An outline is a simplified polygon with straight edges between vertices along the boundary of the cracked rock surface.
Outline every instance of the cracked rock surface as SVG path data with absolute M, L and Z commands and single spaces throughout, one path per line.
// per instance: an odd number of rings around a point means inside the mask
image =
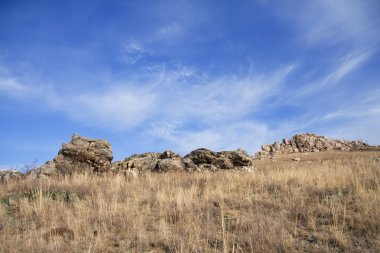
M 306 133 L 304 134 L 298 134 L 289 139 L 285 139 L 281 142 L 276 142 L 272 144 L 263 145 L 260 152 L 257 153 L 257 155 L 272 155 L 287 154 L 296 153 L 315 152 L 337 150 L 345 151 L 356 150 L 370 146 L 368 144 L 362 141 L 352 141 L 338 140 L 330 139 L 324 136 L 319 136 L 314 134 Z
M 37 177 L 63 174 L 71 174 L 75 172 L 104 172 L 111 169 L 111 162 L 113 158 L 111 145 L 107 140 L 91 139 L 74 134 L 70 142 L 63 144 L 56 157 L 51 161 L 47 162 L 42 166 L 27 173 L 29 177 Z

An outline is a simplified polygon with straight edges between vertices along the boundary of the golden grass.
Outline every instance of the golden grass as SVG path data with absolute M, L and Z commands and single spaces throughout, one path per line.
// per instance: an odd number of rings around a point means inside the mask
M 331 153 L 302 155 L 300 163 L 291 161 L 292 156 L 279 156 L 276 163 L 269 159 L 257 162 L 257 170 L 252 173 L 231 172 L 201 173 L 152 174 L 136 178 L 117 175 L 78 175 L 57 179 L 24 180 L 0 185 L 0 252 L 281 252 L 380 252 L 380 163 L 374 161 L 380 152 L 353 152 L 341 153 Z

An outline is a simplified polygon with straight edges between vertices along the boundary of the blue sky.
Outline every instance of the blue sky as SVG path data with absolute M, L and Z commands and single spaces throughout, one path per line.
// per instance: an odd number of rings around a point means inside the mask
M 63 142 L 67 142 L 73 133 L 95 138 L 104 138 L 112 143 L 116 161 L 135 153 L 170 149 L 183 154 L 200 147 L 221 150 L 244 148 L 253 154 L 261 145 L 301 132 L 313 132 L 334 138 L 361 139 L 373 144 L 380 144 L 380 2 L 375 0 L 353 0 L 277 1 L 273 0 L 211 1 L 120 1 L 13 1 L 1 0 L 0 7 L 0 167 L 18 167 L 36 160 L 40 164 L 54 157 Z

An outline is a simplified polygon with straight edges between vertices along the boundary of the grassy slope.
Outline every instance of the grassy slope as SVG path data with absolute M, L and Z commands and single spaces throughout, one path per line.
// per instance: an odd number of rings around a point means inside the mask
M 126 178 L 122 176 L 101 176 L 79 175 L 69 178 L 16 182 L 0 185 L 0 252 L 380 252 L 380 163 L 374 161 L 380 152 L 333 152 L 302 155 L 300 162 L 291 161 L 292 156 L 280 156 L 274 161 L 269 159 L 257 162 L 257 170 L 252 173 L 229 172 L 182 174 L 155 174 L 137 178 Z

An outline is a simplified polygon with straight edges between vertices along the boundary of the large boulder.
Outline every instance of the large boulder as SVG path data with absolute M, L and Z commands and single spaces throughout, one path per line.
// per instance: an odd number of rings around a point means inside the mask
M 221 155 L 226 157 L 230 160 L 234 167 L 244 167 L 253 166 L 253 163 L 252 158 L 246 151 L 241 149 L 238 149 L 234 151 L 224 151 L 220 152 Z
M 62 149 L 60 150 L 58 155 L 55 159 L 55 161 L 59 170 L 64 172 L 72 170 L 73 165 L 77 165 L 80 169 L 81 166 L 86 167 L 90 170 L 98 172 L 108 171 L 111 167 L 111 162 L 113 158 L 112 150 L 111 146 L 109 142 L 105 140 L 98 140 L 82 137 L 78 135 L 74 134 L 70 142 L 62 145 Z
M 220 156 L 218 157 L 209 164 L 213 165 L 218 168 L 221 169 L 226 170 L 235 168 L 234 167 L 234 166 L 230 159 L 226 156 Z
M 195 164 L 194 163 L 190 158 L 186 157 L 183 158 L 183 163 L 186 171 L 191 172 L 191 171 L 195 171 L 199 170 L 199 167 Z
M 127 158 L 122 161 L 118 161 L 113 163 L 113 171 L 117 173 L 129 173 L 133 172 L 135 175 L 135 173 L 148 172 L 153 171 L 156 167 L 158 161 L 161 154 L 159 153 L 152 152 L 148 152 L 148 153 L 139 154 L 135 154 Z
M 185 164 L 181 156 L 169 150 L 162 153 L 156 153 L 152 152 L 141 154 L 136 154 L 129 157 L 122 161 L 114 162 L 113 165 L 113 171 L 118 173 L 131 174 L 140 174 L 150 172 L 159 172 L 182 171 L 185 169 Z
M 155 169 L 158 172 L 180 171 L 182 171 L 184 170 L 184 164 L 182 158 L 164 158 L 166 159 L 161 159 L 159 160 Z
M 167 150 L 163 152 L 159 157 L 159 159 L 170 159 L 183 158 L 180 155 L 175 153 L 170 150 Z
M 198 165 L 203 164 L 212 164 L 212 162 L 216 160 L 219 156 L 217 152 L 214 152 L 210 150 L 204 148 L 198 149 L 192 151 L 184 157 L 191 159 L 192 160 L 194 164 Z
M 226 170 L 231 169 L 241 169 L 244 167 L 248 167 L 252 168 L 253 166 L 252 157 L 245 151 L 240 149 L 233 151 L 228 151 L 214 152 L 207 149 L 201 148 L 203 149 L 198 149 L 191 152 L 185 156 L 185 159 L 190 160 L 197 166 L 202 170 L 207 169 L 213 170 L 218 169 Z M 190 162 L 189 166 L 193 166 Z M 186 168 L 188 165 L 185 164 Z
M 52 161 L 48 161 L 43 165 L 40 167 L 27 172 L 28 177 L 34 178 L 38 177 L 51 176 L 60 174 L 58 170 L 54 161 L 54 160 Z
M 0 170 L 0 183 L 16 180 L 22 179 L 24 176 L 20 171 L 14 170 Z
M 88 172 L 105 172 L 111 170 L 111 162 L 113 158 L 111 144 L 105 140 L 91 139 L 74 134 L 70 142 L 63 144 L 56 157 L 51 161 L 49 161 L 42 166 L 29 172 L 28 175 L 31 177 L 35 177 L 70 174 Z
M 324 136 L 320 136 L 313 134 L 307 133 L 302 134 L 297 134 L 289 139 L 285 139 L 281 142 L 276 142 L 272 144 L 263 145 L 261 149 L 263 149 L 256 155 L 274 155 L 295 153 L 316 152 L 334 150 L 338 150 L 345 151 L 361 149 L 370 146 L 366 143 L 361 141 L 352 141 L 338 140 L 330 139 Z

